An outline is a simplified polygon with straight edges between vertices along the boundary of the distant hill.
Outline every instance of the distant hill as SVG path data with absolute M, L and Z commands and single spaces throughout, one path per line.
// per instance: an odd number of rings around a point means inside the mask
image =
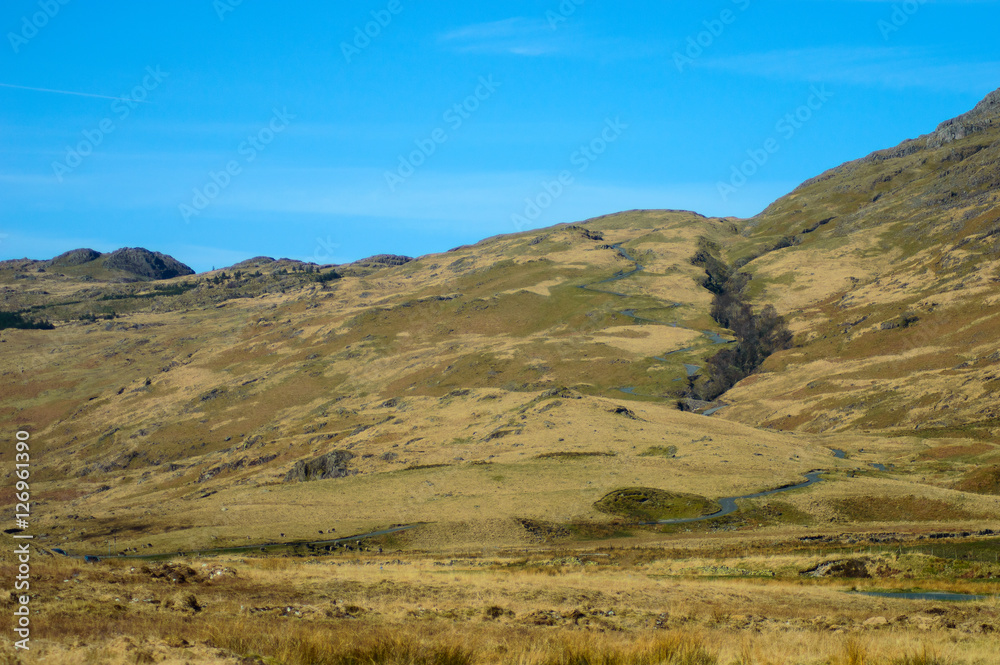
M 86 280 L 109 281 L 162 280 L 194 274 L 194 270 L 170 256 L 142 248 L 124 248 L 104 254 L 88 248 L 81 248 L 66 252 L 49 260 L 18 259 L 0 262 L 0 271 L 8 270 L 19 273 L 42 273 L 50 271 L 62 273 L 71 277 L 79 277 Z

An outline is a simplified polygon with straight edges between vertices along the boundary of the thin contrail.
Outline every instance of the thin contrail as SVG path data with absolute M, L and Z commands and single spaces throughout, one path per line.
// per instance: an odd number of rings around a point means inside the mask
M 135 103 L 149 103 L 151 102 L 134 99 L 109 96 L 71 91 L 50 89 L 16 85 L 12 84 L 0 83 L 0 87 L 2 87 L 45 92 L 70 95 L 90 97 L 130 102 Z

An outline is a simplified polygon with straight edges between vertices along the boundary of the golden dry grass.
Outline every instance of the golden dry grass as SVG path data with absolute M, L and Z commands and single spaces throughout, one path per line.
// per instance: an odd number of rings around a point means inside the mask
M 992 630 L 1000 624 L 998 601 L 953 604 L 879 599 L 845 593 L 859 580 L 800 580 L 795 570 L 816 561 L 815 555 L 706 558 L 659 550 L 605 549 L 603 557 L 571 552 L 540 551 L 522 556 L 445 559 L 423 556 L 358 554 L 329 558 L 192 559 L 144 567 L 113 561 L 89 567 L 63 558 L 38 561 L 32 651 L 9 663 L 236 663 L 246 656 L 289 665 L 360 663 L 465 663 L 572 664 L 781 665 L 849 663 L 851 656 L 876 665 L 987 664 L 992 656 Z M 768 567 L 776 577 L 744 578 L 720 571 L 761 570 Z M 897 567 L 914 570 L 920 557 L 894 561 Z M 1000 583 L 977 586 L 979 593 L 997 593 Z M 936 654 L 937 661 L 912 660 L 922 654 Z M 183 583 L 170 581 L 191 566 Z M 886 588 L 887 580 L 863 580 Z

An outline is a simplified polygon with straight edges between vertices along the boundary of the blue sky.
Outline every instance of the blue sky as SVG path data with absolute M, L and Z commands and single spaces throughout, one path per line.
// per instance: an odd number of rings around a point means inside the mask
M 272 3 L 255 0 L 188 0 L 87 3 L 80 0 L 7 0 L 0 13 L 0 258 L 46 258 L 79 246 L 105 251 L 136 245 L 170 254 L 202 272 L 260 254 L 337 264 L 377 253 L 421 255 L 499 234 L 637 208 L 691 209 L 707 215 L 751 216 L 802 181 L 833 166 L 932 130 L 939 122 L 964 112 L 1000 84 L 1000 48 L 994 32 L 1000 12 L 996 2 L 950 1 L 727 0 L 606 2 L 591 0 L 417 3 L 410 0 Z

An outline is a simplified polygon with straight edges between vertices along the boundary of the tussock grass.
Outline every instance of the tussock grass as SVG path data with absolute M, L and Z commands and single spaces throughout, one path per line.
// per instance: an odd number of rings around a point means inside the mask
M 666 635 L 636 640 L 630 645 L 617 645 L 602 636 L 579 635 L 563 638 L 562 643 L 547 647 L 551 654 L 527 661 L 533 665 L 717 665 L 719 661 L 716 651 L 710 648 L 700 634 L 672 633 Z
M 697 537 L 689 551 L 609 547 L 593 550 L 541 549 L 519 556 L 468 555 L 446 559 L 421 554 L 363 555 L 310 558 L 190 559 L 172 565 L 191 567 L 200 574 L 180 584 L 117 560 L 92 566 L 66 559 L 41 559 L 34 571 L 38 581 L 37 659 L 23 661 L 73 665 L 131 665 L 138 662 L 231 664 L 245 658 L 258 658 L 268 665 L 434 665 L 507 663 L 525 665 L 969 665 L 989 662 L 996 650 L 991 632 L 968 632 L 975 627 L 1000 625 L 997 601 L 953 604 L 884 600 L 846 593 L 852 586 L 933 585 L 930 579 L 812 580 L 798 575 L 816 556 L 776 552 L 723 558 L 714 539 Z M 926 556 L 882 557 L 888 565 L 913 572 Z M 996 581 L 971 579 L 982 593 L 996 592 Z M 742 572 L 775 571 L 775 578 L 742 577 Z M 221 567 L 237 573 L 213 580 L 208 573 Z
M 894 646 L 873 638 L 863 638 L 856 636 L 851 636 L 845 640 L 839 651 L 833 655 L 829 661 L 830 665 L 955 665 L 960 662 L 950 658 L 942 656 L 936 648 L 925 643 L 919 647 L 906 649 L 906 653 L 894 653 Z
M 276 631 L 255 621 L 230 623 L 211 631 L 211 639 L 214 644 L 233 653 L 248 656 L 266 656 L 287 665 L 471 665 L 476 662 L 474 651 L 465 645 L 459 636 L 420 635 L 413 632 L 405 635 L 399 631 L 353 627 L 339 627 L 332 630 L 328 627 L 302 626 Z
M 535 459 L 573 459 L 589 457 L 614 457 L 617 453 L 610 451 L 577 451 L 561 452 L 557 451 L 542 454 L 535 456 Z
M 903 655 L 896 657 L 891 660 L 891 665 L 952 665 L 954 661 L 943 657 L 933 648 L 924 645 L 919 652 Z

